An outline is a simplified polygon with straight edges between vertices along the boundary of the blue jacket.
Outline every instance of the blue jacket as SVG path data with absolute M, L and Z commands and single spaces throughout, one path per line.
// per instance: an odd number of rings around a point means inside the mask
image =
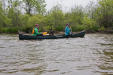
M 67 25 L 65 28 L 65 34 L 66 36 L 70 35 L 71 30 Z

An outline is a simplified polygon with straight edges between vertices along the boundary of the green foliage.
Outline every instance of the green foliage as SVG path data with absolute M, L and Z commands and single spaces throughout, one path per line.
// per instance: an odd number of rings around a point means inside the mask
M 0 29 L 0 33 L 18 33 L 18 28 L 16 27 L 5 27 Z
M 37 11 L 35 13 L 39 12 L 37 13 L 42 14 L 44 14 L 45 10 L 45 5 L 46 7 L 45 0 L 23 0 L 23 4 L 24 2 L 26 6 L 25 9 L 27 14 L 32 15 L 32 11 L 31 13 L 32 10 Z
M 31 33 L 32 32 L 32 28 L 36 25 L 34 24 L 39 24 L 39 31 L 49 31 L 51 29 L 55 31 L 64 31 L 65 26 L 68 22 L 69 23 L 71 27 L 73 32 L 77 31 L 86 30 L 90 32 L 100 31 L 104 31 L 108 29 L 112 29 L 113 27 L 113 0 L 99 0 L 97 5 L 94 5 L 92 2 L 89 6 L 87 11 L 84 11 L 84 8 L 80 7 L 82 6 L 77 6 L 73 8 L 72 8 L 70 12 L 66 12 L 64 13 L 61 8 L 61 5 L 57 5 L 53 7 L 50 11 L 46 12 L 45 9 L 46 3 L 45 5 L 45 0 L 12 0 L 8 0 L 8 7 L 6 7 L 6 9 L 1 8 L 3 7 L 2 2 L 0 2 L 0 32 L 11 33 L 17 33 L 19 29 L 20 30 L 24 32 L 27 32 Z M 22 10 L 20 10 L 20 9 L 23 3 L 25 4 L 25 8 L 24 6 L 26 12 L 24 14 Z
M 5 17 L 3 15 L 3 11 L 1 1 L 0 4 L 0 19 L 1 23 L 0 21 L 0 26 L 3 25 L 3 24 L 4 21 L 2 17 Z
M 77 24 L 82 25 L 82 21 L 84 16 L 84 14 L 81 7 L 77 7 L 73 8 L 70 14 L 72 15 L 69 16 L 71 20 L 70 20 L 72 24 L 74 24 L 79 25 Z
M 95 16 L 95 18 L 97 22 L 100 26 L 103 26 L 109 28 L 109 27 L 113 27 L 113 0 L 100 0 L 99 2 L 99 6 L 96 11 Z
M 23 15 L 19 15 L 20 21 L 20 26 L 23 26 L 21 27 L 26 26 L 30 16 L 27 14 Z
M 71 25 L 72 31 L 73 32 L 85 30 L 85 26 L 83 25 L 73 25 L 72 27 Z
M 4 12 L 2 8 L 2 4 L 0 0 L 0 27 L 4 25 L 6 23 L 5 20 L 6 17 L 4 16 Z
M 81 25 L 84 23 L 82 23 L 84 15 L 85 15 L 81 7 L 76 7 L 72 9 L 71 12 L 67 12 L 65 15 L 65 19 L 64 22 L 65 24 L 68 23 L 71 25 L 73 31 L 80 31 L 85 29 L 85 26 Z
M 91 31 L 98 31 L 98 25 L 97 25 L 95 20 L 90 18 L 86 16 L 83 18 L 83 22 L 82 20 L 84 27 L 85 25 L 86 30 Z
M 58 6 L 53 7 L 49 13 L 48 11 L 48 14 L 46 16 L 46 21 L 47 25 L 51 25 L 49 26 L 50 28 L 48 29 L 50 29 L 52 25 L 52 29 L 58 31 L 62 31 L 64 28 L 64 18 L 65 18 L 64 14 L 61 9 L 60 4 L 59 6 L 57 5 Z
M 31 31 L 32 29 L 35 25 L 35 24 L 39 24 L 40 29 L 38 30 L 41 31 L 43 30 L 43 27 L 45 23 L 44 24 L 45 20 L 44 16 L 40 15 L 36 15 L 34 16 L 29 17 L 28 21 L 27 22 L 27 26 L 26 24 L 27 29 Z
M 62 25 L 60 26 L 58 26 L 54 29 L 57 31 L 64 31 L 64 26 Z
M 103 26 L 99 28 L 99 31 L 104 31 L 105 29 L 105 27 Z
M 8 22 L 9 24 L 10 20 L 7 18 L 8 17 L 4 15 L 4 10 L 3 12 L 1 1 L 0 4 L 0 27 L 6 26 Z
M 83 21 L 83 26 L 84 24 L 87 28 L 88 29 L 89 29 L 96 25 L 96 21 L 95 21 L 92 19 L 86 16 L 84 16 L 82 23 Z
M 10 5 L 8 5 L 7 11 L 7 15 L 6 15 L 10 20 L 10 24 L 8 24 L 9 27 L 9 25 L 13 27 L 20 26 L 21 25 L 20 16 L 19 18 L 20 12 L 18 9 L 19 4 L 20 6 L 20 2 L 18 0 L 12 1 L 13 0 L 8 0 L 8 1 Z
M 53 20 L 55 28 L 56 27 L 62 25 L 63 25 L 64 19 L 64 15 L 61 9 L 60 10 L 60 5 L 58 6 L 53 7 L 53 8 L 50 13 L 51 16 Z

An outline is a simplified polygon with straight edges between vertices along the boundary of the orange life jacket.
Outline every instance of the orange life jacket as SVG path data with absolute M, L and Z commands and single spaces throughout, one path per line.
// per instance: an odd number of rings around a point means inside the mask
M 32 34 L 34 34 L 34 29 L 33 27 Z

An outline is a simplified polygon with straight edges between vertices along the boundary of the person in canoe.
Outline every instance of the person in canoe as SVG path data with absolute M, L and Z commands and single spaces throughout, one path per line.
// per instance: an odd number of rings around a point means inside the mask
M 35 24 L 35 26 L 32 31 L 33 36 L 43 36 L 43 34 L 39 33 L 39 25 L 37 24 Z
M 69 24 L 66 24 L 65 31 L 65 36 L 67 37 L 71 35 L 72 34 L 71 29 L 69 26 Z

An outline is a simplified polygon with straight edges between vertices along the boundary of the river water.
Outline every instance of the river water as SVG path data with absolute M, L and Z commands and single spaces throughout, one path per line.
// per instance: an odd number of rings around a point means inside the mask
M 85 38 L 74 38 L 64 39 L 46 40 L 20 40 L 18 39 L 18 35 L 8 35 L 2 34 L 4 35 L 0 35 L 0 75 L 113 75 L 113 35 L 111 34 L 87 34 L 86 33 Z

